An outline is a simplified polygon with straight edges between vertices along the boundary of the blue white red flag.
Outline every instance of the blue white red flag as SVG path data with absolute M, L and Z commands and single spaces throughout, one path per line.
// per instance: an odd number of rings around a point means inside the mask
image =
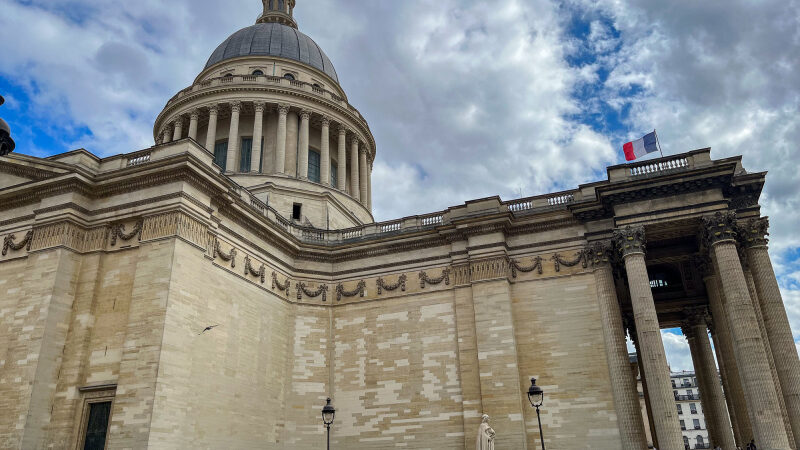
M 659 151 L 658 139 L 655 129 L 653 132 L 646 135 L 641 139 L 624 144 L 623 148 L 626 160 L 627 161 L 631 161 L 642 157 L 653 152 Z

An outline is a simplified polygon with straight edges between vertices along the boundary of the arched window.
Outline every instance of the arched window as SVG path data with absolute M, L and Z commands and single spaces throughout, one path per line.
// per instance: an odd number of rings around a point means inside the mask
M 684 436 L 683 435 L 684 446 L 686 450 L 688 450 L 690 447 L 689 441 L 688 437 Z
M 274 0 L 269 0 L 269 4 L 268 9 L 270 10 L 274 10 Z
M 313 86 L 321 89 L 323 87 L 320 84 L 316 83 L 314 83 Z
M 284 11 L 284 0 L 277 0 L 278 6 L 278 10 L 283 11 Z
M 702 435 L 697 435 L 696 440 L 697 444 L 697 448 L 703 448 L 703 447 L 705 444 L 704 439 Z
M 254 76 L 263 76 L 264 74 L 264 72 L 260 70 L 256 70 L 251 74 Z
M 286 73 L 284 76 L 284 78 L 290 80 L 290 81 L 294 81 L 295 79 L 294 75 L 293 75 L 290 73 Z
M 233 74 L 231 73 L 227 73 L 223 76 L 226 78 L 234 77 L 233 76 Z

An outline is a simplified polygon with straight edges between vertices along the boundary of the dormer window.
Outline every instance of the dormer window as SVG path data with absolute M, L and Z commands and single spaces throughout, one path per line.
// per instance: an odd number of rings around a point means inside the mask
M 286 73 L 284 76 L 284 78 L 288 80 L 293 81 L 295 80 L 295 76 L 294 75 L 290 73 Z
M 260 70 L 256 70 L 252 72 L 253 77 L 254 76 L 264 76 L 264 72 Z
M 227 73 L 222 77 L 226 78 L 230 78 L 233 77 L 233 74 L 231 73 Z

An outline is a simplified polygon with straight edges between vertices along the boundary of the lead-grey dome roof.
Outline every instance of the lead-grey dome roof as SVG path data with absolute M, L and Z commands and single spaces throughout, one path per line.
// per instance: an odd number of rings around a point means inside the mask
M 206 65 L 206 69 L 216 64 L 229 59 L 245 56 L 272 56 L 285 58 L 300 62 L 322 71 L 338 83 L 338 77 L 332 62 L 317 44 L 308 36 L 291 27 L 277 23 L 261 23 L 239 30 L 228 38 L 213 52 Z

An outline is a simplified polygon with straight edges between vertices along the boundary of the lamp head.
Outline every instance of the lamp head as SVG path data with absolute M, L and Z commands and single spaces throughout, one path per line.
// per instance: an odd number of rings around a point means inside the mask
M 531 378 L 531 385 L 528 390 L 527 394 L 530 402 L 532 406 L 537 408 L 541 406 L 543 402 L 543 398 L 544 394 L 542 388 L 536 385 L 536 378 Z
M 331 399 L 327 397 L 327 404 L 323 407 L 322 411 L 322 415 L 323 421 L 326 426 L 330 426 L 333 422 L 335 417 L 335 409 L 331 403 Z

